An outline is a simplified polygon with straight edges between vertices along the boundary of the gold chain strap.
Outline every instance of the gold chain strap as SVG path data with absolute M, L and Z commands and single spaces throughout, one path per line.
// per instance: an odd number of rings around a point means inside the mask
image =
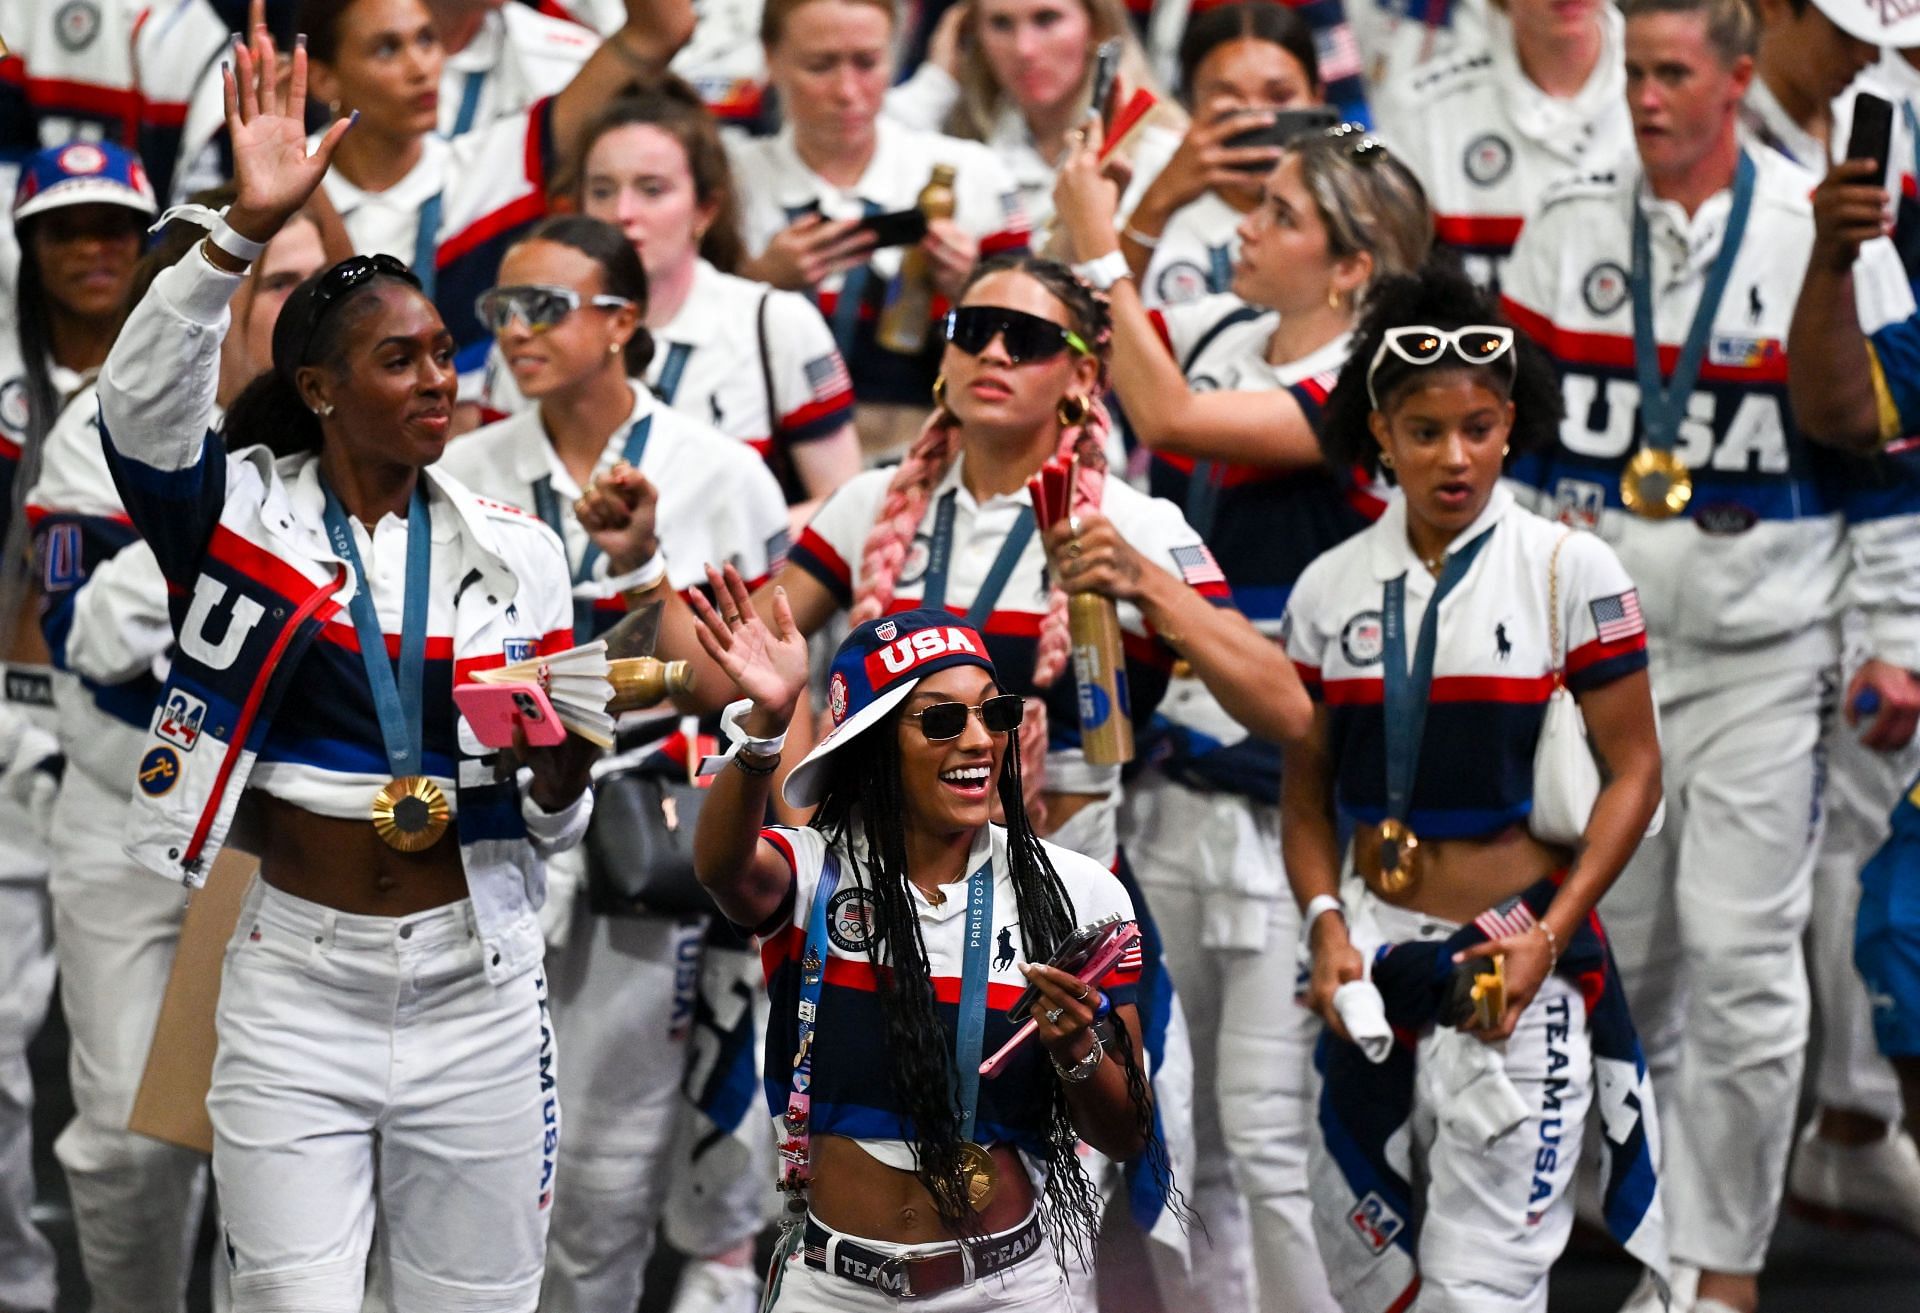
M 1557 563 L 1562 550 L 1574 532 L 1570 529 L 1565 529 L 1557 540 L 1550 558 L 1549 575 L 1550 591 L 1549 608 L 1550 655 L 1554 664 L 1552 672 L 1555 689 L 1564 687 L 1565 656 L 1561 651 L 1559 631 L 1558 586 Z

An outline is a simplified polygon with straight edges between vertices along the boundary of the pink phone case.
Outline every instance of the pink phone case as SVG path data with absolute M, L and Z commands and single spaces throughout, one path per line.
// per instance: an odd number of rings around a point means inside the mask
M 567 732 L 544 690 L 533 684 L 486 684 L 469 683 L 456 686 L 453 691 L 456 704 L 483 745 L 492 748 L 513 747 L 516 727 L 523 729 L 527 744 L 535 746 L 554 746 L 564 741 Z

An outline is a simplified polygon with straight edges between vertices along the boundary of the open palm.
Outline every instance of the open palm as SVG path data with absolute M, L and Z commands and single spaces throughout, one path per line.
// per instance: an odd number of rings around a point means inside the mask
M 743 579 L 731 564 L 722 573 L 708 566 L 709 583 L 721 608 L 719 612 L 696 591 L 690 596 L 701 626 L 698 632 L 701 645 L 755 707 L 783 726 L 790 720 L 809 674 L 807 643 L 795 623 L 783 589 L 776 589 L 773 600 L 774 626 L 768 626 L 755 609 Z
M 289 75 L 282 84 L 272 40 L 263 23 L 253 27 L 251 44 L 234 43 L 231 63 L 223 67 L 226 120 L 232 142 L 236 199 L 229 216 L 235 229 L 256 240 L 265 240 L 312 196 L 327 171 L 338 142 L 352 124 L 351 118 L 334 123 L 309 155 L 305 124 L 307 57 L 304 40 L 296 46 Z

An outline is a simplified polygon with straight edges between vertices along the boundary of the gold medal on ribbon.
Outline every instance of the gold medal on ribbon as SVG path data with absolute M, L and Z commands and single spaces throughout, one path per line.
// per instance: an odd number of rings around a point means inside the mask
M 441 789 L 428 777 L 413 775 L 393 779 L 380 789 L 371 806 L 371 819 L 381 840 L 398 851 L 411 853 L 425 850 L 437 842 L 447 829 L 451 818 L 450 807 Z
M 1623 502 L 1630 511 L 1645 518 L 1656 520 L 1672 518 L 1685 510 L 1693 493 L 1691 475 L 1683 461 L 1672 451 L 1643 447 L 1634 455 L 1621 476 L 1621 493 Z
M 1496 954 L 1491 958 L 1492 970 L 1476 975 L 1470 991 L 1475 1027 L 1484 1030 L 1493 1030 L 1499 1026 L 1507 1007 L 1507 996 L 1504 969 L 1504 954 Z
M 1407 895 L 1419 884 L 1424 865 L 1424 856 L 1418 837 L 1403 821 L 1391 818 L 1381 822 L 1375 829 L 1377 844 L 1377 873 L 1371 882 L 1376 893 L 1388 898 L 1398 898 Z
M 958 1152 L 960 1170 L 969 1205 L 975 1213 L 982 1213 L 989 1207 L 997 1193 L 998 1183 L 998 1167 L 988 1150 L 977 1143 L 963 1141 Z

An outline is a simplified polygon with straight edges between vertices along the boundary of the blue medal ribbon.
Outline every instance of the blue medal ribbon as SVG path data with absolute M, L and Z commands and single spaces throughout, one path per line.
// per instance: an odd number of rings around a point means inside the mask
M 1035 513 L 1030 505 L 1022 507 L 965 616 L 969 626 L 982 631 L 1036 529 Z M 942 495 L 936 507 L 934 528 L 927 567 L 923 577 L 921 605 L 930 609 L 944 609 L 956 512 L 957 490 L 950 489 Z
M 543 475 L 532 484 L 536 516 L 554 531 L 564 545 L 568 540 L 550 475 Z M 648 443 L 652 414 L 644 415 L 630 427 L 623 442 L 621 460 L 638 471 Z M 600 548 L 589 539 L 572 572 L 572 582 L 577 585 L 591 580 L 594 566 L 602 554 Z M 576 599 L 574 605 L 574 632 L 577 643 L 592 639 L 592 602 Z
M 1232 258 L 1230 247 L 1226 245 L 1208 247 L 1209 271 L 1207 277 L 1208 290 L 1213 293 L 1224 293 L 1231 290 L 1232 274 Z
M 957 1134 L 963 1143 L 974 1139 L 986 1012 L 994 885 L 991 850 L 986 861 L 969 876 L 966 935 L 963 947 L 962 983 L 955 1029 L 955 1099 L 962 1115 Z
M 422 292 L 430 301 L 435 298 L 437 282 L 437 250 L 439 242 L 439 230 L 443 206 L 443 193 L 436 191 L 421 207 L 419 212 L 412 270 L 420 282 Z
M 1408 819 L 1430 698 L 1438 631 L 1438 611 L 1443 600 L 1464 578 L 1495 529 L 1491 527 L 1447 558 L 1423 616 L 1423 622 L 1409 669 L 1405 629 L 1405 573 L 1387 581 L 1383 588 L 1383 712 L 1385 733 L 1388 818 L 1404 822 Z
M 652 390 L 664 405 L 672 405 L 693 348 L 690 344 L 676 342 L 669 345 L 658 379 Z
M 347 512 L 323 479 L 324 523 L 334 553 L 352 567 L 356 588 L 348 604 L 392 775 L 399 777 L 423 775 L 422 707 L 431 557 L 431 527 L 424 481 L 417 478 L 409 509 L 399 675 L 388 661 L 386 640 L 380 624 L 369 577 L 360 558 Z
M 474 124 L 481 94 L 487 75 L 484 70 L 475 70 L 467 73 L 464 80 L 461 101 L 454 126 L 449 136 L 459 136 L 471 130 Z
M 1637 196 L 1633 207 L 1630 291 L 1633 305 L 1634 353 L 1645 446 L 1669 454 L 1677 444 L 1679 428 L 1705 358 L 1716 314 L 1724 296 L 1751 209 L 1757 167 L 1748 153 L 1742 149 L 1737 166 L 1729 215 L 1718 251 L 1710 268 L 1676 367 L 1668 382 L 1662 383 L 1658 339 L 1655 332 L 1650 231 L 1644 208 Z

